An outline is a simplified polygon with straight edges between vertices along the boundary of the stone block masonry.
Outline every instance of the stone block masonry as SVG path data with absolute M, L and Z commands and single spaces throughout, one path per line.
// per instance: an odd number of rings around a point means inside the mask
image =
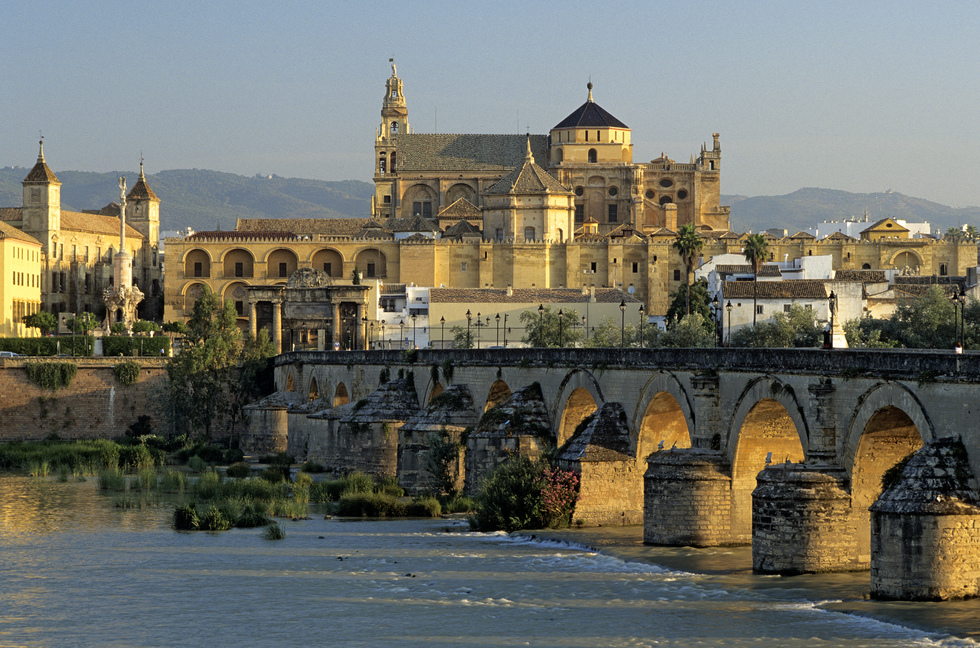
M 63 439 L 116 438 L 125 435 L 130 424 L 143 414 L 151 417 L 153 427 L 161 433 L 166 433 L 164 411 L 167 385 L 166 360 L 154 358 L 68 358 L 46 359 L 0 358 L 0 442 L 41 440 L 56 435 Z M 25 365 L 29 361 L 72 362 L 79 368 L 69 387 L 54 391 L 37 386 L 28 380 Z M 114 366 L 125 360 L 136 360 L 141 366 L 139 381 L 129 386 L 122 386 L 115 377 Z

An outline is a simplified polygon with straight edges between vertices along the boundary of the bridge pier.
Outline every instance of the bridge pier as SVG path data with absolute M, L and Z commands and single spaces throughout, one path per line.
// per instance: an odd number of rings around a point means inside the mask
M 847 477 L 842 469 L 823 466 L 811 466 L 789 463 L 767 467 L 757 475 L 757 486 L 752 495 L 752 550 L 754 571 L 764 573 L 792 574 L 849 571 L 863 568 L 855 562 L 856 549 L 851 520 L 851 498 L 846 489 Z
M 288 404 L 279 391 L 257 402 L 245 406 L 248 422 L 241 434 L 240 447 L 245 454 L 252 455 L 274 454 L 287 451 L 289 435 L 288 410 Z
M 721 411 L 721 391 L 719 387 L 720 379 L 714 371 L 695 374 L 692 378 L 694 420 L 698 423 L 691 432 L 691 446 L 695 448 L 713 449 L 718 450 L 725 432 L 724 418 Z
M 871 508 L 871 592 L 876 598 L 914 600 L 941 600 L 980 597 L 980 509 L 977 505 L 977 483 L 969 466 L 962 442 L 957 438 L 946 438 L 929 442 L 906 465 L 897 481 L 889 486 Z
M 733 544 L 732 530 L 731 467 L 724 455 L 718 451 L 695 448 L 658 451 L 648 458 L 648 469 L 644 476 L 644 542 L 648 544 L 676 546 L 713 546 Z

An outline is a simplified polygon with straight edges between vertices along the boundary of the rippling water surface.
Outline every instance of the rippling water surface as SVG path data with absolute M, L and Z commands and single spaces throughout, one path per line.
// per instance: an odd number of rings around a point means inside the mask
M 822 647 L 977 646 L 968 636 L 980 628 L 978 603 L 884 604 L 865 600 L 867 574 L 780 578 L 755 576 L 745 571 L 747 551 L 644 548 L 635 529 L 574 532 L 533 539 L 463 532 L 465 524 L 442 520 L 384 521 L 311 520 L 285 523 L 286 539 L 267 542 L 257 529 L 218 533 L 178 533 L 169 528 L 170 509 L 123 510 L 96 492 L 94 480 L 77 484 L 0 476 L 0 646 L 196 646 L 563 646 L 686 647 L 709 646 Z

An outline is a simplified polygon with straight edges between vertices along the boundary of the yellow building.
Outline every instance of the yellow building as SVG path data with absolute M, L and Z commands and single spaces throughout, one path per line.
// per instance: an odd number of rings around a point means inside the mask
M 4 280 L 0 284 L 0 308 L 2 308 L 2 322 L 0 322 L 0 337 L 21 337 L 37 335 L 39 330 L 26 327 L 23 323 L 23 317 L 39 312 L 41 305 L 41 266 L 42 246 L 38 240 L 0 220 L 0 271 Z
M 120 249 L 120 205 L 114 202 L 101 209 L 78 212 L 61 209 L 61 182 L 45 162 L 42 141 L 37 161 L 23 181 L 23 201 L 21 207 L 0 208 L 0 220 L 40 242 L 40 286 L 42 309 L 55 313 L 103 312 L 104 293 L 113 285 L 113 257 Z M 161 314 L 159 303 L 163 291 L 161 258 L 158 252 L 159 228 L 159 199 L 147 184 L 141 162 L 139 179 L 127 195 L 126 218 L 126 248 L 133 258 L 133 281 L 146 296 L 139 310 L 142 319 L 158 319 Z

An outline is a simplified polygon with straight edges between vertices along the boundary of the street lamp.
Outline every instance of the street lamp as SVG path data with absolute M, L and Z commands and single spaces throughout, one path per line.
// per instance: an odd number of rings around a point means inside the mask
M 441 328 L 441 333 L 440 348 L 445 349 L 444 339 L 445 340 L 444 332 L 445 324 L 445 317 L 441 316 L 440 320 Z
M 503 345 L 505 349 L 507 346 L 507 334 L 508 332 L 507 321 L 509 314 L 505 313 L 504 318 L 504 334 Z
M 470 332 L 471 319 L 472 319 L 471 311 L 468 309 L 466 313 L 467 324 L 466 347 L 468 349 L 472 347 Z
M 727 346 L 731 346 L 731 341 L 730 337 L 731 331 L 731 314 L 733 306 L 729 299 L 725 307 L 728 317 L 728 329 Z
M 558 313 L 559 321 L 559 348 L 563 347 L 563 309 L 559 309 Z
M 834 291 L 831 291 L 829 298 L 830 322 L 829 350 L 834 348 L 834 331 L 835 317 L 837 310 L 838 298 Z
M 722 325 L 720 316 L 722 311 L 718 298 L 715 296 L 711 303 L 711 307 L 717 342 L 717 346 L 722 346 Z
M 500 322 L 501 318 L 498 312 L 495 316 L 496 332 L 496 346 L 500 347 Z
M 965 308 L 967 301 L 964 288 L 960 286 L 959 300 L 960 304 L 960 348 L 965 350 Z
M 625 348 L 625 315 L 626 305 L 625 300 L 622 300 L 620 304 L 621 316 L 621 348 Z
M 369 325 L 369 346 L 373 348 L 375 342 L 374 337 L 374 330 L 375 324 L 372 320 Z
M 405 344 L 404 329 L 404 317 L 399 321 L 400 331 L 400 348 L 404 348 Z
M 417 350 L 416 325 L 416 313 L 412 313 L 411 316 L 412 323 L 413 341 L 413 348 Z
M 385 332 L 386 320 L 382 319 L 380 323 L 381 329 L 381 334 L 382 348 L 387 348 L 385 336 Z
M 643 304 L 641 303 L 638 310 L 639 314 L 639 346 L 642 348 L 644 345 L 644 335 L 643 337 L 644 329 L 645 309 Z
M 539 304 L 538 312 L 539 314 L 539 345 L 543 347 L 544 346 L 544 338 L 543 317 L 545 309 L 544 310 L 543 304 Z

